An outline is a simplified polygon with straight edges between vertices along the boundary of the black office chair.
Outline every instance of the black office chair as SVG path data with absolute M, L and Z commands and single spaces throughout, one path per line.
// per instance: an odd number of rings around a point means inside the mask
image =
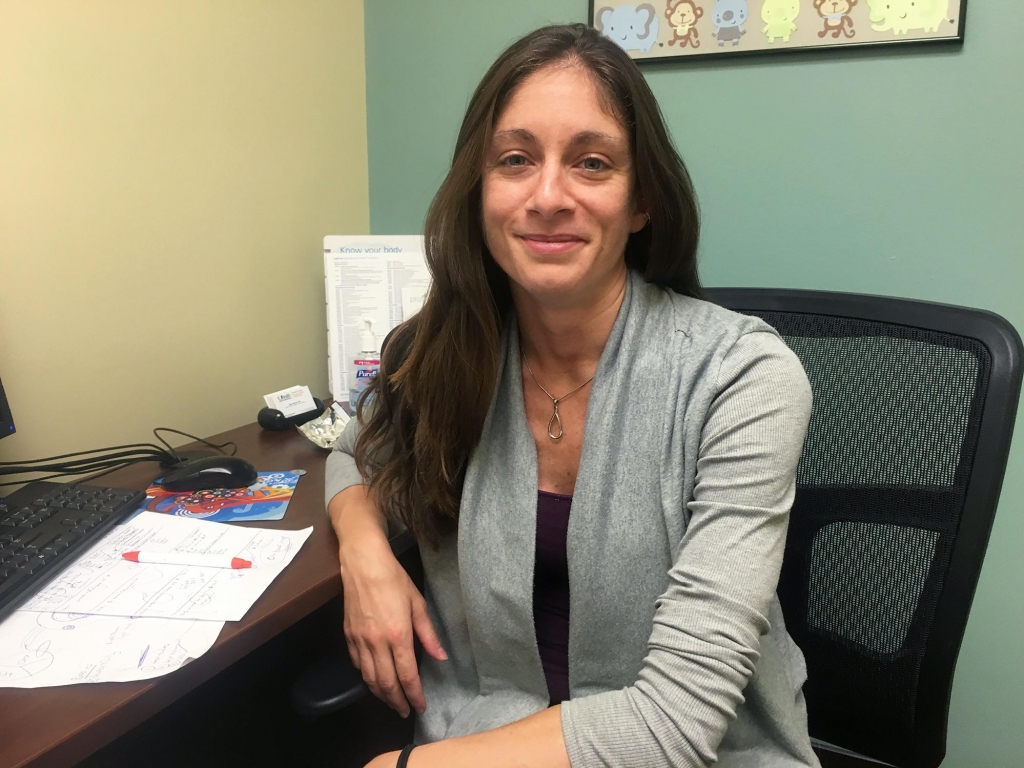
M 789 631 L 805 654 L 809 673 L 805 688 L 811 733 L 824 766 L 864 765 L 861 756 L 906 768 L 932 768 L 942 762 L 953 671 L 995 512 L 1021 386 L 1021 340 L 1012 327 L 998 316 L 982 311 L 897 299 L 834 293 L 747 289 L 712 289 L 709 299 L 737 311 L 761 316 L 778 330 L 803 362 L 814 392 L 814 409 L 797 476 L 798 484 L 779 591 Z M 335 710 L 366 691 L 343 652 L 304 673 L 293 689 L 294 707 L 309 716 Z
M 813 414 L 797 473 L 797 486 L 779 591 L 788 629 L 807 657 L 808 679 L 805 688 L 811 733 L 824 765 L 865 764 L 851 759 L 851 753 L 905 768 L 932 768 L 942 762 L 953 673 L 996 509 L 1021 386 L 1021 339 L 1004 319 L 984 311 L 891 298 L 820 292 L 746 289 L 710 289 L 710 300 L 737 311 L 759 316 L 775 327 L 802 361 L 814 392 Z

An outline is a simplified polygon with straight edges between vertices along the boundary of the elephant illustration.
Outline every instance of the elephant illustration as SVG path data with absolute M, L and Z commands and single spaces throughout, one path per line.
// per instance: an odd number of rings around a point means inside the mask
M 650 3 L 644 3 L 636 6 L 624 5 L 616 8 L 606 7 L 600 8 L 595 15 L 595 25 L 600 32 L 627 51 L 637 51 L 649 53 L 658 39 L 659 20 L 654 8 Z
M 906 34 L 910 30 L 918 29 L 930 32 L 937 31 L 942 22 L 947 17 L 949 0 L 867 0 L 870 11 L 870 19 L 873 23 L 872 28 L 879 32 L 891 30 L 896 35 Z

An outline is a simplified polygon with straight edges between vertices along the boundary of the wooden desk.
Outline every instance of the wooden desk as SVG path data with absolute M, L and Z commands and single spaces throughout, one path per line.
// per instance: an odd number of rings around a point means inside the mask
M 278 521 L 262 521 L 238 525 L 291 529 L 315 528 L 297 556 L 240 621 L 227 623 L 211 651 L 173 673 L 144 682 L 88 684 L 38 689 L 0 689 L 0 768 L 71 766 L 156 713 L 341 593 L 336 539 L 325 513 L 323 500 L 325 453 L 296 432 L 270 433 L 253 424 L 210 438 L 216 444 L 231 440 L 238 444 L 238 454 L 262 471 L 304 469 L 307 474 L 301 478 L 284 518 Z M 159 471 L 157 464 L 142 464 L 111 474 L 96 482 L 116 487 L 144 489 Z

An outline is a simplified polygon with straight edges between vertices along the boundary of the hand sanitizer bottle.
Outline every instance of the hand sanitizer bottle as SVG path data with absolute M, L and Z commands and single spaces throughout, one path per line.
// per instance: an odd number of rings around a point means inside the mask
M 353 358 L 354 378 L 349 393 L 350 408 L 354 410 L 357 406 L 364 392 L 379 371 L 380 365 L 380 360 L 377 350 L 376 336 L 373 331 L 374 319 L 363 316 L 360 321 L 364 326 L 360 334 L 360 352 Z

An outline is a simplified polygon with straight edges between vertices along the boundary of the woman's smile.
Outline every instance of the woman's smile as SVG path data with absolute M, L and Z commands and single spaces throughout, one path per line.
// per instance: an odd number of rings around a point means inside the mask
M 586 242 L 584 238 L 573 234 L 550 234 L 531 233 L 517 235 L 518 239 L 530 250 L 539 255 L 559 255 L 567 253 Z

